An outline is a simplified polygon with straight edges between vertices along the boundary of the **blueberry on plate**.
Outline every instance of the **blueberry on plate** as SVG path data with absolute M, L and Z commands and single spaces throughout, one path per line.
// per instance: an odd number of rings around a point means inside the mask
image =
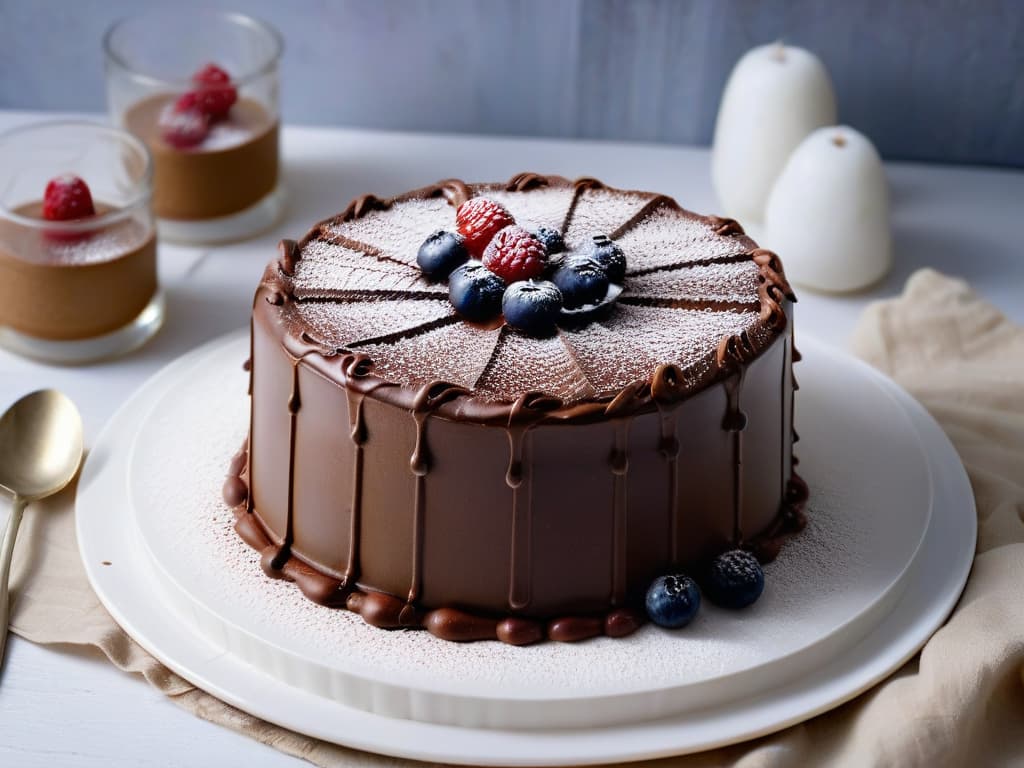
M 680 628 L 690 623 L 698 612 L 701 601 L 701 593 L 695 581 L 685 574 L 662 576 L 654 580 L 647 591 L 645 601 L 646 612 L 651 621 L 660 626 L 671 629 Z
M 495 317 L 500 313 L 505 286 L 504 281 L 479 262 L 471 261 L 455 268 L 449 278 L 449 300 L 458 313 L 467 319 L 474 321 L 485 321 Z
M 447 278 L 455 268 L 469 260 L 469 254 L 465 244 L 465 238 L 460 234 L 439 229 L 429 236 L 419 248 L 416 261 L 418 265 L 426 276 L 440 280 Z
M 612 283 L 622 283 L 625 277 L 626 267 L 626 259 L 623 250 L 605 234 L 594 235 L 588 255 L 603 267 Z
M 512 283 L 506 290 L 501 305 L 505 320 L 508 325 L 531 335 L 538 336 L 548 335 L 555 330 L 556 322 L 563 304 L 562 294 L 554 283 L 547 281 L 526 280 Z
M 706 595 L 715 604 L 721 607 L 732 609 L 739 609 L 750 605 L 756 601 L 762 593 L 765 585 L 763 569 L 755 556 L 745 550 L 733 550 L 721 554 L 712 561 L 703 584 Z
M 551 228 L 540 226 L 533 233 L 543 244 L 548 255 L 551 256 L 560 253 L 565 250 L 565 244 L 561 232 Z
M 565 308 L 570 310 L 602 301 L 608 292 L 609 278 L 602 266 L 595 260 L 588 257 L 574 256 L 564 260 L 552 276 L 552 280 L 562 293 Z

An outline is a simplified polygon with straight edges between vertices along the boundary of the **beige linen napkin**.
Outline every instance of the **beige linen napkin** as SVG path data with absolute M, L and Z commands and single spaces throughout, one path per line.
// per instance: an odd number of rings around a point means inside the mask
M 933 636 L 918 657 L 874 689 L 831 713 L 761 740 L 693 756 L 657 761 L 682 768 L 729 764 L 741 766 L 872 765 L 928 766 L 990 765 L 1024 761 L 1024 332 L 979 298 L 964 283 L 925 269 L 911 277 L 902 296 L 867 309 L 854 336 L 854 352 L 884 371 L 913 393 L 943 426 L 966 465 L 977 500 L 979 535 L 975 564 L 964 595 L 948 623 Z M 134 643 L 108 615 L 88 586 L 76 548 L 70 492 L 29 513 L 15 562 L 13 631 L 32 642 L 98 646 L 119 668 L 137 672 L 187 710 L 321 766 L 384 766 L 401 762 L 313 740 L 251 717 L 203 692 L 168 670 Z

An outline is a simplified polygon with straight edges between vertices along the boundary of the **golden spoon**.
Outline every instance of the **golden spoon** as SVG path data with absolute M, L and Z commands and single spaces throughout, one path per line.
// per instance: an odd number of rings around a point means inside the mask
M 41 390 L 25 396 L 10 407 L 0 418 L 0 486 L 13 494 L 13 503 L 0 550 L 0 666 L 2 666 L 9 616 L 9 574 L 15 542 L 24 510 L 27 505 L 60 491 L 74 478 L 81 461 L 83 450 L 83 431 L 80 415 L 71 400 L 57 390 Z

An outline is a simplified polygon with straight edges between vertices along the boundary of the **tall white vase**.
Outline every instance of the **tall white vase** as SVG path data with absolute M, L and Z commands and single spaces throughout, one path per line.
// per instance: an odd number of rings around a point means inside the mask
M 787 277 L 797 285 L 829 292 L 848 292 L 866 287 L 880 280 L 891 269 L 892 257 L 888 187 L 879 155 L 870 140 L 852 128 L 837 126 L 817 130 L 804 140 L 788 160 L 769 196 L 761 244 L 777 252 L 785 265 Z
M 761 224 L 765 205 L 771 187 L 792 151 L 813 130 L 836 122 L 836 103 L 829 75 L 820 60 L 813 54 L 801 48 L 776 43 L 751 49 L 734 67 L 723 93 L 715 128 L 712 152 L 712 182 L 725 213 L 745 223 Z

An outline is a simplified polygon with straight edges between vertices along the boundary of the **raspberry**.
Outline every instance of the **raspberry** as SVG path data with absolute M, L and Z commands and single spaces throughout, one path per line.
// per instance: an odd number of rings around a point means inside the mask
M 52 221 L 64 221 L 84 218 L 95 215 L 95 209 L 90 190 L 84 180 L 72 174 L 66 174 L 55 178 L 49 181 L 45 189 L 42 212 L 43 218 Z
M 205 139 L 209 132 L 209 118 L 198 109 L 186 105 L 193 103 L 188 98 L 192 94 L 185 94 L 172 106 L 164 109 L 159 118 L 159 125 L 162 138 L 169 144 L 179 149 L 191 148 L 200 144 Z
M 221 86 L 230 84 L 230 75 L 223 69 L 213 63 L 209 63 L 194 74 L 192 80 L 198 84 L 209 86 Z
M 173 106 L 173 111 L 177 112 L 198 111 L 198 94 L 194 90 L 183 94 L 176 100 Z
M 543 243 L 534 235 L 521 227 L 513 225 L 501 229 L 493 238 L 483 253 L 483 262 L 486 267 L 508 283 L 524 280 L 540 276 L 544 272 L 546 265 L 546 253 Z
M 211 62 L 194 74 L 192 80 L 199 88 L 193 92 L 196 107 L 204 114 L 213 119 L 220 119 L 226 117 L 231 107 L 237 100 L 237 90 L 232 86 L 230 77 L 226 71 Z
M 213 119 L 224 119 L 237 99 L 237 91 L 231 86 L 225 87 L 205 87 L 195 92 L 198 110 Z
M 494 236 L 502 229 L 515 224 L 514 218 L 502 205 L 486 198 L 475 197 L 468 200 L 459 207 L 456 217 L 457 229 L 464 236 L 466 247 L 472 257 L 479 259 Z

